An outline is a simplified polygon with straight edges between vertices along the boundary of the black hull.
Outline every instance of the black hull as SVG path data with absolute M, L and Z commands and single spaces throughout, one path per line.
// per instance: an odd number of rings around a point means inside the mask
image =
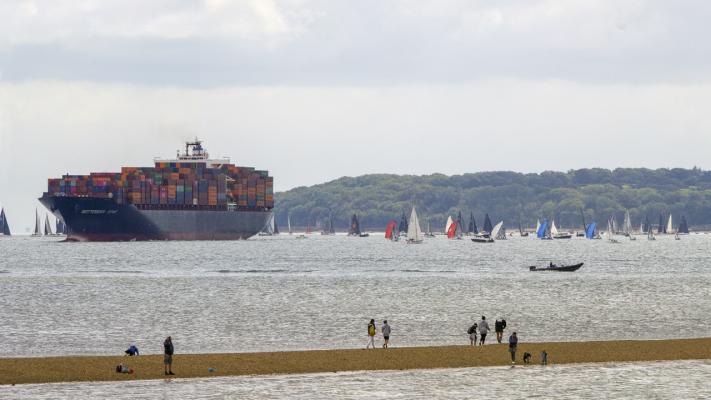
M 38 200 L 51 212 L 67 225 L 67 241 L 134 241 L 157 240 L 235 240 L 246 239 L 258 233 L 266 224 L 271 211 L 236 211 L 193 209 L 141 209 L 131 204 L 118 204 L 112 199 L 91 197 L 45 196 Z
M 568 272 L 572 272 L 577 270 L 585 263 L 580 263 L 578 264 L 566 266 L 559 266 L 539 268 L 535 266 L 533 266 L 529 267 L 530 271 L 549 271 Z

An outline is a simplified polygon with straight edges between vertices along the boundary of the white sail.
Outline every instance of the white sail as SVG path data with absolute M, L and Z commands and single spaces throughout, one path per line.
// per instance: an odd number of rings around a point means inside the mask
M 535 232 L 538 232 L 540 228 L 540 221 L 538 218 L 536 224 Z
M 503 221 L 501 221 L 495 225 L 492 230 L 490 237 L 493 238 L 497 238 L 498 235 L 503 225 Z
M 36 213 L 35 226 L 33 236 L 42 236 L 40 221 L 37 209 L 36 208 Z
M 48 215 L 45 216 L 44 233 L 46 235 L 53 235 L 53 234 L 49 220 Z
M 631 235 L 632 233 L 632 226 L 629 211 L 625 211 L 625 216 L 623 228 L 623 233 L 626 235 Z
M 445 228 L 445 233 L 449 232 L 449 230 L 453 222 L 452 218 L 453 217 L 449 216 L 448 217 Z
M 551 235 L 555 236 L 559 233 L 555 225 L 554 219 L 551 224 Z
M 641 220 L 640 222 L 639 229 L 639 233 L 642 234 L 644 233 L 644 220 Z
M 423 236 L 422 232 L 420 228 L 419 221 L 416 212 L 415 207 L 413 206 L 408 226 L 407 237 L 408 242 L 415 242 L 415 243 L 423 241 Z
M 292 234 L 292 230 L 290 218 L 290 215 L 288 215 L 287 218 L 288 229 L 288 233 L 291 235 Z
M 672 221 L 672 217 L 671 213 L 670 213 L 666 227 L 666 232 L 670 234 L 671 234 L 673 230 Z
M 275 232 L 275 215 L 273 212 L 271 215 L 270 221 L 270 225 L 269 230 L 270 228 L 270 233 L 274 234 Z

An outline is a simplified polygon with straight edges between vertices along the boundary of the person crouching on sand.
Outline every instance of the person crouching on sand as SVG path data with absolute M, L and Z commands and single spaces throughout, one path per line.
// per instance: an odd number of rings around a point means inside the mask
M 376 328 L 374 319 L 371 319 L 367 329 L 368 335 L 369 336 L 368 343 L 366 347 L 366 349 L 371 348 L 375 349 L 374 340 L 376 333 Z
M 388 348 L 391 329 L 390 325 L 389 325 L 387 320 L 384 320 L 381 329 L 383 335 L 384 341 L 383 348 L 386 349 Z
M 174 348 L 172 343 L 172 339 L 169 335 L 164 342 L 164 363 L 165 375 L 175 375 L 172 371 L 172 357 L 174 353 Z

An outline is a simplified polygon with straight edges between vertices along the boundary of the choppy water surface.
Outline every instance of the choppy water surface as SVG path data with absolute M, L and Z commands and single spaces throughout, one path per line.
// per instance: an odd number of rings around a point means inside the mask
M 533 398 L 542 399 L 707 399 L 711 397 L 711 388 L 706 379 L 711 373 L 711 364 L 699 361 L 686 361 L 643 364 L 588 364 L 539 367 L 541 366 L 432 370 L 418 370 L 391 372 L 362 372 L 326 374 L 288 375 L 161 381 L 139 381 L 119 383 L 91 383 L 39 385 L 0 386 L 0 397 L 40 399 L 110 399 L 376 399 L 422 399 L 445 398 L 467 399 L 474 398 L 499 399 Z
M 690 235 L 677 242 L 670 237 L 617 244 L 579 239 L 555 242 L 518 237 L 488 245 L 437 237 L 417 246 L 385 241 L 380 235 L 367 238 L 332 237 L 313 235 L 304 241 L 284 235 L 234 242 L 61 243 L 55 238 L 0 238 L 0 357 L 76 354 L 120 354 L 130 342 L 136 342 L 143 353 L 161 353 L 163 337 L 172 335 L 177 353 L 262 351 L 362 347 L 366 344 L 365 325 L 370 318 L 390 320 L 393 327 L 392 343 L 395 347 L 467 343 L 466 328 L 483 313 L 492 319 L 503 314 L 522 341 L 553 341 L 711 337 L 711 235 Z M 537 370 L 493 371 L 485 372 L 494 379 L 508 379 L 490 387 L 477 378 L 479 370 L 288 377 L 251 378 L 210 381 L 204 384 L 219 393 L 240 393 L 241 388 L 255 386 L 296 397 L 315 391 L 346 397 L 392 394 L 387 385 L 416 386 L 408 397 L 426 396 L 428 386 L 458 398 L 469 391 L 504 390 L 513 395 L 526 389 L 511 374 L 535 386 Z M 616 388 L 618 373 L 640 380 L 638 387 L 656 390 L 644 380 L 667 382 L 680 377 L 693 380 L 710 372 L 706 364 L 682 363 L 687 374 L 665 364 L 627 366 L 561 367 L 547 370 L 542 388 L 557 384 L 556 376 L 590 380 L 580 396 L 593 398 L 597 378 Z M 168 384 L 130 383 L 149 398 L 165 391 L 202 392 L 203 383 L 175 382 Z M 584 260 L 586 266 L 574 273 L 528 272 L 527 265 L 552 261 L 573 263 Z M 57 390 L 118 390 L 128 384 L 56 385 Z M 586 376 L 589 367 L 600 374 Z

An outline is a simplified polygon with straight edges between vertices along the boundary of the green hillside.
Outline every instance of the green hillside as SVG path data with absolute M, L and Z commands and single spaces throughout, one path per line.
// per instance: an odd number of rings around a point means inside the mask
M 653 224 L 658 223 L 660 213 L 672 213 L 676 222 L 685 215 L 691 226 L 711 225 L 711 172 L 698 169 L 621 169 L 610 170 L 597 168 L 535 174 L 527 174 L 512 172 L 483 172 L 450 176 L 439 174 L 421 176 L 377 174 L 343 178 L 310 187 L 299 187 L 276 195 L 277 222 L 284 228 L 288 212 L 294 226 L 314 225 L 332 215 L 337 228 L 346 230 L 351 214 L 359 214 L 362 228 L 383 230 L 389 220 L 398 219 L 403 211 L 409 216 L 410 206 L 415 203 L 423 225 L 430 219 L 433 229 L 441 230 L 448 215 L 455 216 L 460 210 L 467 222 L 472 211 L 479 226 L 483 223 L 484 214 L 489 213 L 493 221 L 504 220 L 509 228 L 517 226 L 519 214 L 524 226 L 533 226 L 537 218 L 554 218 L 560 227 L 581 227 L 580 208 L 585 210 L 586 219 L 604 222 L 613 214 L 621 222 L 625 209 L 629 210 L 635 227 L 647 216 Z

